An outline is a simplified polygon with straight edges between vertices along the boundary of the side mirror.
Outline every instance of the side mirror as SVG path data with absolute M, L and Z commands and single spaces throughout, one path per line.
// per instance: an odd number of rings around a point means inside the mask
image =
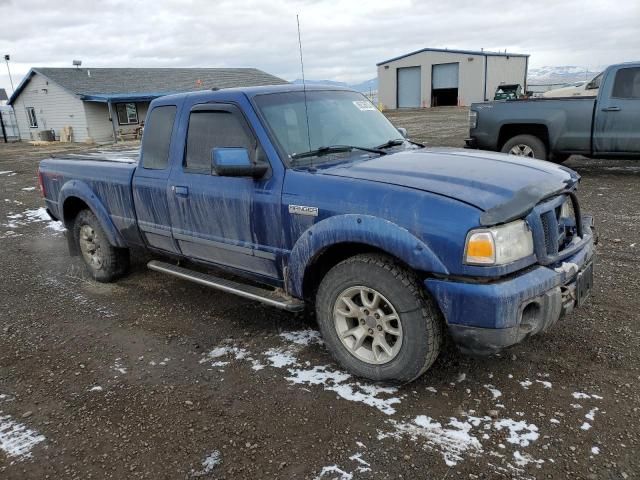
M 211 153 L 212 171 L 220 176 L 243 177 L 251 177 L 258 178 L 263 176 L 268 170 L 267 163 L 255 164 L 250 160 L 248 149 L 240 147 L 224 147 L 222 148 L 213 148 Z
M 398 127 L 397 129 L 400 134 L 405 138 L 408 138 L 408 134 L 407 129 L 402 127 Z

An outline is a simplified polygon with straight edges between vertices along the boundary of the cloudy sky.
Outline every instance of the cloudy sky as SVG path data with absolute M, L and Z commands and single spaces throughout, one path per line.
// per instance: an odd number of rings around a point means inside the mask
M 289 80 L 300 77 L 295 13 L 300 14 L 306 75 L 310 79 L 330 79 L 354 83 L 375 77 L 377 62 L 423 47 L 505 50 L 531 54 L 530 65 L 536 67 L 552 65 L 598 66 L 623 61 L 640 60 L 640 0 L 536 0 L 524 1 L 486 0 L 450 0 L 446 1 L 376 0 L 343 1 L 333 0 L 147 0 L 143 1 L 129 0 L 0 0 L 0 54 L 11 53 L 11 69 L 16 85 L 31 66 L 71 66 L 72 59 L 80 59 L 88 67 L 131 66 L 199 67 L 254 66 Z M 5 65 L 0 65 L 0 87 L 10 88 Z

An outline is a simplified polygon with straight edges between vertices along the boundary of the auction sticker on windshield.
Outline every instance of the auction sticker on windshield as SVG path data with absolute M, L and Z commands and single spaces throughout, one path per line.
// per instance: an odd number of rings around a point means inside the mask
M 373 104 L 368 101 L 364 100 L 356 100 L 352 102 L 359 110 L 363 111 L 367 111 L 376 110 L 376 109 Z

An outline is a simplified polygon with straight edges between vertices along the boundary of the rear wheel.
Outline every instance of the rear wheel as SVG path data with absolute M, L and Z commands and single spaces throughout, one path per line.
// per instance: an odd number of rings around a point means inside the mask
M 538 137 L 531 135 L 518 135 L 508 140 L 503 146 L 501 152 L 513 155 L 534 158 L 543 160 L 547 160 L 547 153 L 545 144 Z
M 83 210 L 76 216 L 73 232 L 82 258 L 88 271 L 94 279 L 100 282 L 110 282 L 123 275 L 127 272 L 129 265 L 129 249 L 117 248 L 110 244 L 98 220 L 90 210 Z
M 333 267 L 322 280 L 316 299 L 316 310 L 318 322 L 327 346 L 335 359 L 351 373 L 376 381 L 410 382 L 426 371 L 436 359 L 442 343 L 442 322 L 439 312 L 414 275 L 387 256 L 366 254 L 352 257 Z

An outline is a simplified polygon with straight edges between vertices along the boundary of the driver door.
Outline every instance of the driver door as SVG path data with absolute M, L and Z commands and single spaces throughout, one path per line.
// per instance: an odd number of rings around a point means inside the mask
M 173 169 L 169 184 L 169 191 L 171 210 L 172 232 L 182 254 L 189 258 L 247 271 L 271 278 L 279 278 L 275 252 L 277 249 L 270 232 L 280 232 L 280 187 L 268 172 L 263 178 L 219 176 L 212 171 L 211 154 L 213 148 L 226 147 L 247 147 L 252 160 L 268 162 L 256 138 L 238 107 L 230 104 L 207 104 L 194 106 L 189 113 L 187 137 L 182 165 Z

